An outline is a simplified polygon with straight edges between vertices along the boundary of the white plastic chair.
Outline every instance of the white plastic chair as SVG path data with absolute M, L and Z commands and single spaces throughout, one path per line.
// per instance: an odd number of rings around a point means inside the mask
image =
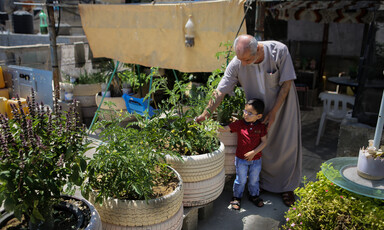
M 319 144 L 320 138 L 324 134 L 326 122 L 327 119 L 330 120 L 337 122 L 341 122 L 346 116 L 350 109 L 348 109 L 347 104 L 354 106 L 355 97 L 342 94 L 333 93 L 327 92 L 323 92 L 319 94 L 319 98 L 323 101 L 323 111 L 322 113 L 319 127 L 316 142 L 316 146 Z

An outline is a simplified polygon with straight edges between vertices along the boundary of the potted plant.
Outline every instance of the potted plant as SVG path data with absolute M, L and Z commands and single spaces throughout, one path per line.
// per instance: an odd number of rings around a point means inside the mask
M 384 201 L 356 194 L 346 190 L 336 185 L 326 178 L 321 170 L 317 175 L 317 180 L 307 182 L 304 177 L 304 186 L 296 189 L 295 193 L 299 198 L 289 209 L 285 214 L 286 222 L 282 227 L 284 229 L 384 229 L 384 221 L 382 217 L 384 214 Z M 327 167 L 327 170 L 333 170 L 335 174 L 339 175 L 341 173 L 328 164 L 324 163 L 321 167 Z
M 116 76 L 113 78 L 109 87 L 110 93 L 110 97 L 105 97 L 100 107 L 100 111 L 107 111 L 104 116 L 104 119 L 111 119 L 111 117 L 116 115 L 115 111 L 122 111 L 126 113 L 127 111 L 126 103 L 122 97 L 123 95 L 123 86 L 127 86 L 129 85 L 132 91 L 133 97 L 142 98 L 147 94 L 147 90 L 142 90 L 145 84 L 149 83 L 151 76 L 143 73 L 139 74 L 136 73 L 135 65 L 125 64 L 118 64 L 116 71 Z M 115 69 L 114 63 L 115 62 L 111 61 L 103 68 L 106 75 L 110 77 Z M 96 94 L 95 98 L 97 106 L 101 103 L 103 91 Z M 124 122 L 136 120 L 134 116 L 126 116 L 126 120 Z M 106 83 L 106 87 L 108 86 Z
M 0 145 L 1 149 L 0 172 L 0 201 L 8 213 L 12 212 L 14 216 L 20 221 L 24 228 L 35 229 L 60 229 L 60 222 L 68 217 L 61 213 L 60 203 L 68 199 L 63 199 L 62 194 L 74 194 L 76 187 L 81 185 L 83 176 L 87 163 L 84 153 L 88 149 L 85 128 L 78 123 L 73 107 L 67 112 L 62 111 L 58 104 L 58 97 L 55 98 L 53 110 L 36 103 L 33 90 L 32 97 L 27 99 L 28 103 L 28 113 L 25 113 L 19 99 L 19 106 L 12 105 L 13 119 L 9 119 L 3 115 L 0 116 Z M 101 225 L 94 222 L 99 221 L 97 212 L 92 211 L 89 216 L 93 223 L 88 223 L 98 229 Z M 90 210 L 94 207 L 86 205 Z M 80 200 L 73 197 L 71 200 Z
M 183 202 L 184 206 L 196 206 L 208 203 L 216 199 L 221 193 L 224 186 L 224 155 L 223 151 L 224 147 L 217 138 L 217 132 L 219 125 L 215 120 L 207 120 L 200 124 L 194 122 L 194 117 L 202 111 L 204 102 L 197 100 L 193 100 L 188 103 L 192 106 L 185 113 L 182 109 L 184 103 L 182 99 L 186 89 L 188 89 L 188 84 L 178 80 L 172 87 L 169 86 L 166 78 L 159 78 L 153 83 L 152 90 L 161 90 L 168 96 L 159 105 L 159 109 L 163 113 L 152 118 L 148 125 L 151 130 L 156 130 L 157 138 L 160 142 L 159 148 L 164 152 L 175 152 L 181 156 L 181 159 L 167 154 L 166 161 L 179 172 L 184 182 L 184 195 Z
M 138 122 L 128 123 L 124 128 L 120 125 L 128 114 L 121 112 L 110 120 L 100 120 L 94 124 L 94 130 L 100 130 L 99 137 L 102 142 L 97 148 L 93 157 L 89 162 L 86 174 L 87 178 L 82 189 L 84 197 L 88 197 L 98 210 L 105 230 L 117 228 L 122 229 L 181 229 L 183 214 L 182 198 L 183 194 L 183 182 L 179 174 L 165 163 L 165 153 L 174 154 L 170 152 L 165 152 L 158 148 L 157 130 L 152 130 L 148 124 L 150 120 L 137 116 Z

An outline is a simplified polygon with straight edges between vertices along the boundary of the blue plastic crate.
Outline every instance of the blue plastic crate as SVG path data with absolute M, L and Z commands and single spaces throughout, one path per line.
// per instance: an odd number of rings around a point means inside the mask
M 127 109 L 128 112 L 131 113 L 136 113 L 143 116 L 145 115 L 145 112 L 147 109 L 149 117 L 152 117 L 154 114 L 156 110 L 154 109 L 150 106 L 148 106 L 148 101 L 144 100 L 144 98 L 137 98 L 130 96 L 133 94 L 123 94 L 123 96 L 122 96 L 125 102 Z

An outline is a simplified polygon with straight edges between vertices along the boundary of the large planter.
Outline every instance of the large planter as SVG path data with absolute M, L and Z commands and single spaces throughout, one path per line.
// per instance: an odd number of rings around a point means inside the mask
M 116 116 L 118 112 L 128 113 L 124 98 L 123 100 L 123 97 L 104 97 L 103 103 L 102 103 L 100 107 L 100 111 L 105 113 L 105 119 L 111 120 L 111 116 Z M 95 94 L 95 99 L 97 106 L 99 106 L 102 98 L 101 94 L 100 92 Z M 128 117 L 128 118 L 124 120 L 125 122 L 134 121 L 136 120 L 134 116 L 133 115 Z M 110 107 L 108 105 L 109 102 L 113 102 L 114 106 Z
M 179 173 L 173 169 L 179 179 L 179 183 L 173 192 L 165 196 L 156 199 L 152 199 L 147 201 L 143 200 L 122 200 L 111 198 L 104 199 L 102 205 L 94 202 L 97 195 L 96 191 L 90 193 L 89 201 L 93 203 L 100 214 L 104 230 L 115 229 L 121 230 L 126 229 L 181 229 L 183 221 L 183 207 L 182 203 L 184 186 L 182 179 Z
M 199 155 L 187 156 L 182 156 L 182 161 L 178 158 L 167 155 L 166 160 L 174 169 L 180 173 L 184 183 L 184 192 L 183 205 L 186 207 L 197 206 L 209 203 L 217 198 L 221 193 L 224 187 L 224 181 L 225 177 L 224 168 L 224 144 L 220 143 L 219 149 L 209 153 Z
M 236 174 L 236 170 L 235 165 L 234 163 L 235 159 L 237 144 L 237 133 L 225 132 L 219 132 L 218 137 L 221 142 L 224 143 L 225 147 L 225 161 L 224 166 L 226 175 L 232 175 Z
M 237 146 L 237 133 L 225 132 L 219 132 L 218 135 L 219 140 L 226 146 Z
M 67 200 L 59 206 L 55 207 L 55 210 L 60 211 L 64 211 L 70 213 L 74 216 L 77 217 L 77 221 L 75 229 L 90 230 L 102 230 L 102 226 L 99 214 L 93 205 L 83 198 L 79 198 L 70 196 L 62 196 Z M 13 213 L 8 213 L 2 210 L 0 220 L 0 229 L 6 226 L 7 222 L 8 222 L 15 218 Z

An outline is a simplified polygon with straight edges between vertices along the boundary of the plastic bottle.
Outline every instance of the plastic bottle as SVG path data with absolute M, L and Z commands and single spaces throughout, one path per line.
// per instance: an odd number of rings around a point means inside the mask
M 47 34 L 48 32 L 47 17 L 47 16 L 42 9 L 39 15 L 40 19 L 40 33 L 43 34 Z
M 185 46 L 188 47 L 193 47 L 194 45 L 194 24 L 192 20 L 192 15 L 189 15 L 189 18 L 185 26 Z

